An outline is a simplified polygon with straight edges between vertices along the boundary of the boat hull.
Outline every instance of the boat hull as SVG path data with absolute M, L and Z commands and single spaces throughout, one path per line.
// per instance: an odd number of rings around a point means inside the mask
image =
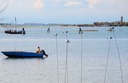
M 8 34 L 26 34 L 25 30 L 24 29 L 23 27 L 22 30 L 17 30 L 19 31 L 15 30 L 5 30 L 5 33 Z
M 17 51 L 8 51 L 4 52 L 4 50 L 2 53 L 7 56 L 9 57 L 20 58 L 37 58 L 35 57 L 39 58 L 43 58 L 43 55 L 45 54 L 41 53 L 35 53 L 31 52 Z

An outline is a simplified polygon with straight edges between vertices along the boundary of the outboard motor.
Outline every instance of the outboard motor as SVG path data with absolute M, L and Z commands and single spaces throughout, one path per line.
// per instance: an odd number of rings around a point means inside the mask
M 42 51 L 41 49 L 41 53 L 43 53 L 47 58 L 48 56 L 43 49 Z

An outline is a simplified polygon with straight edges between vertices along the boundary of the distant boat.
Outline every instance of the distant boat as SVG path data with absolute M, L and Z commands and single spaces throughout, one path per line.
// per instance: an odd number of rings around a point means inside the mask
M 23 34 L 21 35 L 26 34 L 25 29 L 23 27 L 22 30 L 5 30 L 5 33 L 8 34 Z M 17 20 L 15 16 L 15 27 L 16 25 Z
M 16 31 L 18 30 L 5 30 L 5 33 L 8 34 L 26 34 L 25 30 L 24 29 L 23 27 L 22 30 Z
M 43 52 L 39 53 L 30 52 L 20 51 L 2 51 L 3 54 L 9 57 L 16 58 L 43 58 L 44 54 Z

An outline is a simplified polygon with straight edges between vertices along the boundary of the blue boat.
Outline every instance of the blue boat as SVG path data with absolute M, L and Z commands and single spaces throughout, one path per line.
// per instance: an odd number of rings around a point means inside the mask
M 44 54 L 43 52 L 39 53 L 30 52 L 20 51 L 2 51 L 3 54 L 9 57 L 18 58 L 43 58 Z

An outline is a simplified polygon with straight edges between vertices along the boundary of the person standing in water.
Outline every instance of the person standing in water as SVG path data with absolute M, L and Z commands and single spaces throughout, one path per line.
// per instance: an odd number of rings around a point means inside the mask
M 48 28 L 47 31 L 47 33 L 50 33 L 50 28 Z

